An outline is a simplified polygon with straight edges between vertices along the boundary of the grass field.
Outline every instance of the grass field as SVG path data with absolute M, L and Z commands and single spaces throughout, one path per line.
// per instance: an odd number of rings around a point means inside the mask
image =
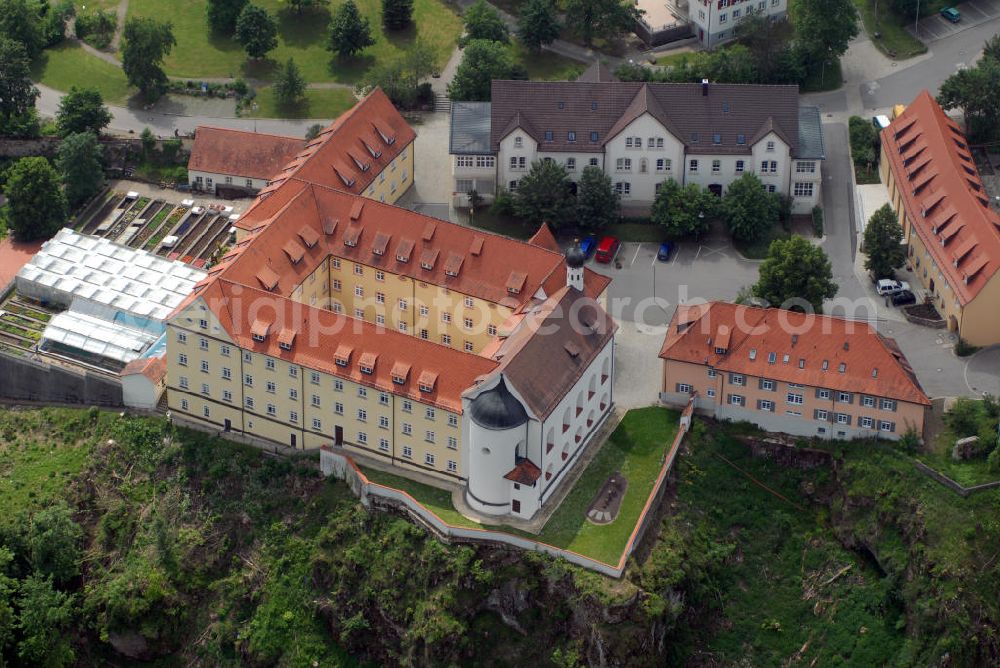
M 324 119 L 335 118 L 355 104 L 356 100 L 351 90 L 345 89 L 307 89 L 304 99 L 300 104 L 290 108 L 279 106 L 275 98 L 271 86 L 259 90 L 255 100 L 258 106 L 257 111 L 247 114 L 252 117 L 267 118 L 309 118 Z
M 547 51 L 536 55 L 518 43 L 514 42 L 510 48 L 514 58 L 524 66 L 528 73 L 529 79 L 534 80 L 556 81 L 574 80 L 588 67 L 585 63 Z
M 662 464 L 663 458 L 676 433 L 678 416 L 676 412 L 654 407 L 630 411 L 588 466 L 570 492 L 537 536 L 505 527 L 481 525 L 466 518 L 453 508 L 450 492 L 425 485 L 398 476 L 369 469 L 363 471 L 374 482 L 405 491 L 445 521 L 458 526 L 495 529 L 530 538 L 591 557 L 612 565 L 616 565 L 651 491 Z M 607 525 L 596 525 L 587 520 L 586 511 L 606 480 L 617 471 L 628 479 L 628 487 L 617 519 Z
M 128 16 L 148 16 L 172 20 L 177 43 L 165 63 L 168 75 L 180 77 L 241 77 L 271 79 L 278 64 L 294 57 L 306 81 L 335 81 L 354 83 L 374 63 L 401 53 L 419 37 L 435 50 L 439 66 L 443 66 L 454 47 L 461 30 L 461 20 L 440 0 L 414 0 L 414 29 L 386 35 L 381 28 L 381 0 L 358 0 L 359 9 L 369 20 L 376 43 L 351 61 L 336 61 L 324 47 L 331 11 L 341 4 L 341 0 L 334 0 L 328 8 L 305 11 L 299 16 L 278 0 L 260 0 L 256 3 L 274 14 L 279 22 L 278 45 L 263 62 L 249 62 L 240 46 L 233 39 L 211 35 L 206 24 L 206 0 L 130 0 Z
M 736 248 L 745 258 L 759 260 L 766 259 L 768 250 L 772 241 L 779 239 L 788 239 L 791 234 L 781 226 L 776 224 L 769 230 L 759 238 L 751 242 L 733 239 L 733 243 Z
M 900 16 L 892 11 L 889 2 L 876 0 L 853 0 L 864 23 L 865 29 L 877 47 L 891 57 L 901 60 L 906 59 L 925 53 L 927 49 L 926 45 L 914 38 L 904 27 L 911 24 L 911 20 Z M 877 20 L 874 11 L 878 4 L 878 15 Z M 873 34 L 877 32 L 881 35 L 877 39 Z M 928 4 L 935 0 L 927 0 Z M 939 11 L 939 7 L 933 11 Z
M 125 102 L 130 94 L 130 90 L 122 70 L 84 51 L 77 43 L 65 42 L 46 50 L 36 59 L 32 66 L 32 79 L 57 90 L 68 91 L 72 85 L 96 89 L 101 92 L 105 102 L 116 104 Z

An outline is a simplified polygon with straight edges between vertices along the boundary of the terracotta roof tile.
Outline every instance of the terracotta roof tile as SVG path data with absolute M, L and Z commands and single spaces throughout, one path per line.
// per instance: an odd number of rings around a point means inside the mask
M 141 358 L 134 360 L 125 366 L 120 373 L 121 376 L 136 375 L 140 374 L 144 376 L 151 382 L 155 384 L 162 382 L 166 374 L 167 369 L 164 357 L 150 357 L 148 358 Z
M 898 188 L 908 219 L 962 305 L 974 299 L 1000 267 L 1000 216 L 990 209 L 982 194 L 983 188 L 962 132 L 925 89 L 881 134 L 883 148 Z
M 533 485 L 541 475 L 541 469 L 529 459 L 525 458 L 521 458 L 517 462 L 514 468 L 503 477 L 518 484 Z
M 829 316 L 809 315 L 777 309 L 765 309 L 719 302 L 712 302 L 701 306 L 677 309 L 672 317 L 659 357 L 666 359 L 711 366 L 722 372 L 731 372 L 828 389 L 862 393 L 925 405 L 930 403 L 895 343 L 883 337 L 869 324 Z M 726 354 L 716 354 L 720 332 L 730 337 Z
M 268 180 L 277 174 L 305 145 L 304 139 L 206 126 L 199 126 L 196 131 L 187 170 L 230 175 L 238 177 Z
M 548 224 L 543 222 L 539 227 L 535 234 L 529 240 L 529 244 L 555 252 L 561 253 L 562 251 Z
M 198 294 L 218 318 L 221 325 L 238 346 L 253 353 L 264 354 L 376 388 L 442 407 L 450 411 L 461 412 L 461 392 L 474 384 L 475 379 L 494 370 L 498 364 L 491 360 L 326 310 L 308 306 L 255 288 L 238 285 L 225 280 L 215 280 Z M 262 328 L 294 331 L 297 343 L 292 351 L 280 348 L 279 337 L 268 336 L 262 341 L 253 338 L 252 332 Z M 419 384 L 429 386 L 432 391 L 422 391 L 412 376 L 402 385 L 392 382 L 392 370 L 401 362 L 419 372 Z M 362 373 L 358 364 L 337 365 L 336 358 L 348 360 L 356 350 L 360 352 L 358 362 L 372 362 L 374 374 Z M 253 313 L 259 318 L 249 330 L 238 324 L 249 322 Z

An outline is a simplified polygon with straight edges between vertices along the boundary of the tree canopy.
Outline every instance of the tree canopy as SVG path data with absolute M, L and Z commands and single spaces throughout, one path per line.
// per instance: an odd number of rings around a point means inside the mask
M 858 34 L 858 12 L 852 0 L 791 0 L 789 11 L 796 33 L 798 47 L 813 65 L 829 59 L 837 59 L 845 53 L 851 40 Z
M 519 17 L 517 32 L 518 40 L 527 48 L 537 53 L 542 46 L 550 44 L 558 37 L 561 28 L 555 7 L 552 0 L 526 0 L 522 6 Z
M 34 58 L 41 52 L 44 45 L 40 15 L 40 6 L 37 0 L 1 0 L 0 5 L 0 36 L 13 40 L 22 44 L 30 60 Z
M 505 43 L 509 41 L 508 28 L 496 9 L 484 0 L 478 0 L 463 13 L 465 32 L 459 43 L 462 47 L 475 40 L 487 40 Z
M 614 222 L 619 214 L 619 196 L 614 190 L 610 176 L 606 175 L 599 167 L 588 166 L 583 169 L 578 185 L 576 200 L 576 217 L 580 225 L 588 229 L 599 229 Z
M 253 4 L 246 4 L 240 13 L 236 23 L 235 34 L 237 40 L 243 47 L 249 57 L 256 59 L 262 58 L 270 51 L 277 47 L 277 22 L 265 9 Z
M 162 68 L 162 62 L 176 44 L 171 23 L 158 21 L 147 17 L 131 17 L 125 24 L 122 42 L 122 68 L 130 85 L 137 87 L 147 99 L 156 99 L 165 92 L 168 80 Z
M 235 32 L 237 21 L 241 12 L 250 0 L 208 0 L 207 7 L 207 18 L 211 30 L 221 35 L 231 35 Z
M 70 206 L 74 207 L 86 201 L 98 191 L 103 180 L 103 172 L 100 158 L 101 148 L 94 133 L 89 130 L 68 135 L 61 141 L 56 161 L 56 165 L 61 174 L 67 200 Z
M 354 0 L 348 0 L 337 9 L 330 22 L 327 49 L 343 58 L 347 58 L 355 55 L 375 43 L 371 33 L 370 25 L 367 19 L 361 15 Z
M 781 207 L 778 195 L 766 191 L 762 182 L 755 174 L 748 172 L 730 184 L 721 203 L 721 212 L 734 238 L 749 241 L 759 238 L 762 233 L 778 223 Z
M 101 94 L 98 90 L 72 86 L 69 92 L 64 95 L 60 102 L 56 117 L 57 124 L 60 136 L 65 137 L 71 134 L 81 132 L 90 132 L 98 134 L 112 121 L 112 113 L 104 106 Z
M 833 281 L 831 263 L 822 249 L 801 236 L 794 235 L 787 239 L 777 239 L 771 243 L 767 257 L 760 267 L 758 281 L 752 288 L 753 295 L 771 305 L 798 311 L 807 311 L 811 308 L 813 312 L 822 313 L 823 300 L 833 298 L 839 288 Z
M 377 86 L 381 88 L 397 107 L 408 109 L 415 108 L 420 101 L 421 94 L 420 81 L 435 72 L 434 52 L 426 42 L 418 39 L 413 46 L 395 57 L 379 60 L 364 76 L 361 83 L 362 90 L 370 90 Z
M 699 236 L 708 230 L 719 206 L 718 198 L 702 186 L 693 183 L 681 187 L 673 178 L 660 183 L 651 211 L 651 221 L 655 224 L 662 226 L 669 237 L 678 237 Z
M 20 43 L 5 37 L 0 37 L 0 114 L 5 126 L 11 119 L 24 115 L 34 108 L 34 104 L 39 92 L 32 83 L 29 58 L 25 47 Z
M 22 241 L 28 241 L 51 238 L 66 222 L 68 209 L 66 197 L 62 190 L 59 176 L 46 159 L 42 157 L 27 157 L 19 160 L 9 168 L 5 190 L 8 200 L 9 211 L 8 216 L 10 226 L 16 237 Z
M 573 200 L 565 168 L 560 164 L 550 160 L 535 160 L 528 173 L 521 178 L 513 195 L 513 207 L 515 215 L 534 225 L 547 222 L 558 228 L 571 218 L 573 211 Z
M 329 4 L 329 0 L 287 0 L 289 5 L 293 8 L 296 14 L 301 14 L 303 9 L 309 9 L 323 7 Z
M 569 23 L 574 30 L 584 41 L 589 46 L 595 36 L 611 39 L 631 30 L 635 22 L 643 13 L 633 3 L 620 0 L 567 0 L 565 7 L 565 14 L 574 19 Z
M 383 25 L 390 30 L 400 30 L 409 26 L 412 22 L 413 4 L 413 0 L 382 0 L 382 7 Z
M 474 40 L 466 45 L 463 51 L 463 58 L 448 86 L 448 93 L 452 100 L 467 101 L 489 101 L 491 97 L 491 84 L 494 79 L 527 79 L 526 73 L 513 59 L 508 48 L 500 42 L 485 40 Z
M 304 96 L 307 84 L 294 60 L 289 59 L 279 73 L 274 85 L 274 94 L 278 104 L 287 107 L 295 104 Z
M 902 243 L 903 231 L 898 221 L 897 216 L 889 204 L 885 204 L 872 215 L 865 228 L 864 237 L 864 251 L 867 256 L 864 267 L 877 279 L 892 277 L 894 270 L 903 266 L 906 256 Z
M 992 55 L 997 51 L 997 45 L 984 51 L 984 57 L 974 66 L 959 70 L 947 78 L 940 87 L 937 99 L 943 108 L 950 110 L 960 108 L 965 115 L 970 136 L 981 141 L 993 140 L 1000 136 L 1000 107 L 997 103 L 997 99 L 1000 95 L 1000 61 Z

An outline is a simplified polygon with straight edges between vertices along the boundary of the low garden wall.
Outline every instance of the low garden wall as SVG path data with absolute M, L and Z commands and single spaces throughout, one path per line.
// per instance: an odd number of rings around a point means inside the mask
M 963 497 L 967 497 L 976 492 L 989 489 L 1000 488 L 1000 480 L 998 480 L 969 487 L 965 487 L 942 473 L 926 465 L 919 461 L 915 461 L 914 464 L 917 469 L 929 477 Z
M 416 523 L 425 527 L 446 542 L 470 543 L 488 545 L 496 545 L 543 553 L 562 558 L 584 568 L 615 578 L 620 578 L 624 573 L 628 559 L 638 545 L 655 515 L 654 511 L 662 499 L 666 485 L 666 480 L 690 424 L 694 406 L 690 401 L 681 416 L 679 429 L 665 454 L 662 466 L 637 522 L 617 564 L 608 564 L 581 554 L 528 538 L 496 530 L 455 526 L 444 521 L 406 492 L 370 481 L 358 467 L 350 456 L 337 452 L 325 446 L 320 450 L 320 466 L 322 473 L 345 481 L 366 508 L 377 510 L 398 509 Z

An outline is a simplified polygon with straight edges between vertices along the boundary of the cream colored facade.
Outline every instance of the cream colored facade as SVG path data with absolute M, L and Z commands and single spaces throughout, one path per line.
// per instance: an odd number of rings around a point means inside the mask
M 466 477 L 461 457 L 461 416 L 456 412 L 321 371 L 239 348 L 228 335 L 199 298 L 169 322 L 168 377 L 170 381 L 169 408 L 177 416 L 209 430 L 265 440 L 300 449 L 313 449 L 340 441 L 345 448 L 388 461 L 396 466 L 452 480 Z
M 394 204 L 410 188 L 413 182 L 414 166 L 414 142 L 411 143 L 377 175 L 363 193 L 365 197 L 385 203 Z
M 948 330 L 956 333 L 969 343 L 978 346 L 1000 344 L 1000 272 L 996 273 L 980 290 L 973 299 L 963 306 L 938 265 L 909 220 L 903 203 L 903 199 L 883 147 L 880 166 L 880 175 L 888 190 L 891 205 L 897 214 L 899 223 L 903 230 L 910 265 L 921 286 L 932 299 L 935 307 L 947 324 Z
M 844 439 L 875 437 L 896 440 L 912 427 L 919 435 L 923 433 L 925 406 L 883 397 L 779 381 L 756 376 L 719 371 L 704 365 L 666 359 L 663 364 L 663 384 L 661 398 L 668 403 L 681 406 L 686 405 L 692 392 L 697 392 L 696 407 L 701 412 L 723 419 L 752 422 L 764 430 L 812 437 Z
M 323 308 L 468 352 L 479 354 L 502 330 L 504 322 L 513 314 L 511 308 L 439 286 L 338 257 L 329 257 L 290 294 L 291 298 L 302 303 Z

